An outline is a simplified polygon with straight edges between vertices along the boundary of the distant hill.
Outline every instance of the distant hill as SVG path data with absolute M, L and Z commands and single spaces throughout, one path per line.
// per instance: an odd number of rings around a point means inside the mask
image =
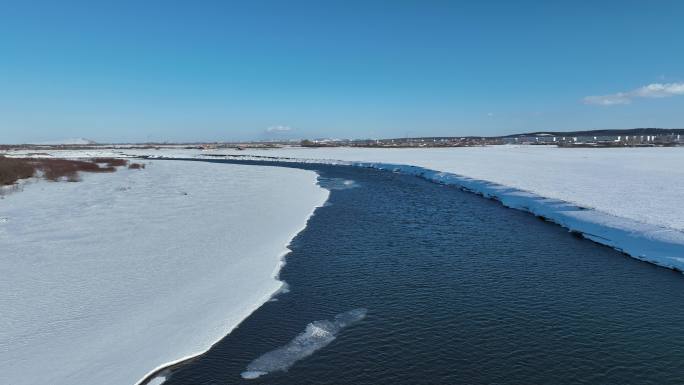
M 501 136 L 501 138 L 510 138 L 530 136 L 604 136 L 627 135 L 631 136 L 634 135 L 659 135 L 684 134 L 684 129 L 644 128 L 636 128 L 632 129 L 595 130 L 575 131 L 569 131 L 565 132 L 557 131 L 544 131 L 524 133 Z

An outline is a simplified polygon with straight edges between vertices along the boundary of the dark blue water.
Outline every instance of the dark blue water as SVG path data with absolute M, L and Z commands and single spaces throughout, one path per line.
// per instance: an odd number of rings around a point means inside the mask
M 234 384 L 351 385 L 414 384 L 682 384 L 684 380 L 684 277 L 680 274 L 631 259 L 613 250 L 571 235 L 560 227 L 474 195 L 412 177 L 374 170 L 329 166 L 303 166 L 319 171 L 323 185 L 333 186 L 328 205 L 317 210 L 306 229 L 295 238 L 280 277 L 290 284 L 290 292 L 279 296 L 263 306 L 205 355 L 175 370 L 167 385 Z M 255 359 L 275 349 L 287 352 L 313 321 L 334 320 L 336 315 L 358 308 L 367 309 L 366 317 L 337 330 L 320 348 L 283 371 L 273 372 L 251 381 L 240 376 Z M 354 180 L 354 189 L 342 182 Z

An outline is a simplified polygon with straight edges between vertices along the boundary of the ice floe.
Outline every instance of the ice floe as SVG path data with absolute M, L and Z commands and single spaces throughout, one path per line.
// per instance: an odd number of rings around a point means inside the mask
M 323 320 L 315 321 L 307 325 L 305 330 L 284 346 L 266 353 L 251 362 L 241 376 L 246 379 L 254 379 L 267 374 L 278 371 L 286 371 L 298 361 L 309 356 L 328 345 L 334 340 L 341 330 L 349 326 L 362 320 L 366 316 L 367 310 L 362 308 L 358 308 L 350 311 L 338 314 L 331 320 Z

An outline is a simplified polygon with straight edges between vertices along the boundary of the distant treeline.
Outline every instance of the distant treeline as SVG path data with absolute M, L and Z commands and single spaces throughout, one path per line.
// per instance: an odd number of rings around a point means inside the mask
M 527 137 L 544 135 L 561 136 L 610 136 L 627 135 L 631 136 L 650 135 L 680 135 L 684 134 L 684 129 L 645 128 L 636 128 L 632 129 L 621 129 L 599 130 L 571 131 L 562 132 L 560 131 L 543 131 L 500 136 L 503 138 Z

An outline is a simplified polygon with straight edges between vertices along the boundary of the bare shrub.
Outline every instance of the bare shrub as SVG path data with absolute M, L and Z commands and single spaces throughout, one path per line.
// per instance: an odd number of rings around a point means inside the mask
M 130 169 L 143 169 L 145 168 L 145 164 L 143 163 L 132 163 L 127 167 Z
M 60 159 L 41 159 L 40 162 L 39 168 L 43 170 L 45 178 L 52 180 L 58 180 L 62 177 L 68 177 L 73 174 L 79 172 L 91 172 L 95 173 L 110 172 L 116 172 L 116 167 L 108 165 L 106 167 L 102 167 L 96 163 L 87 161 L 83 161 Z
M 40 170 L 44 178 L 53 181 L 58 181 L 64 178 L 70 182 L 75 182 L 80 181 L 79 172 L 91 172 L 95 173 L 110 172 L 116 172 L 116 166 L 129 164 L 124 159 L 106 158 L 100 158 L 102 166 L 96 162 L 75 160 L 48 158 L 11 158 L 0 156 L 0 185 L 12 185 L 18 180 L 32 177 Z
M 23 159 L 11 158 L 0 156 L 0 185 L 9 185 L 13 184 L 18 180 L 32 177 L 36 172 L 36 167 L 31 163 Z

